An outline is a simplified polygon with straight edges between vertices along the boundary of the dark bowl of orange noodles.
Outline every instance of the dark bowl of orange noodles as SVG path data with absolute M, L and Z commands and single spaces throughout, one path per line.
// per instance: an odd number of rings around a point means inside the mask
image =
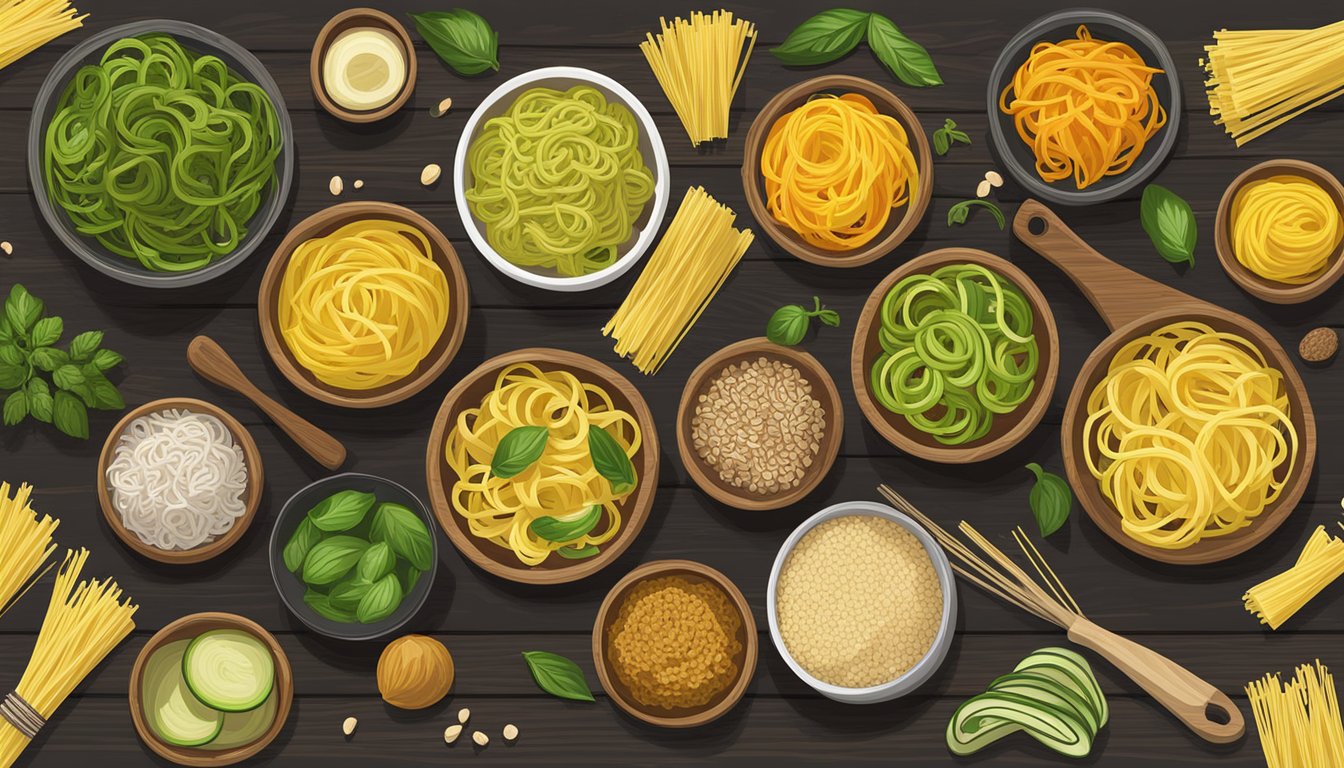
M 1119 14 L 1095 9 L 1072 9 L 1049 14 L 1024 27 L 1004 48 L 991 71 L 987 91 L 988 122 L 993 151 L 1013 179 L 1031 195 L 1064 205 L 1092 205 L 1121 197 L 1138 188 L 1156 172 L 1174 148 L 1181 116 L 1181 94 L 1175 62 L 1161 39 L 1145 27 Z

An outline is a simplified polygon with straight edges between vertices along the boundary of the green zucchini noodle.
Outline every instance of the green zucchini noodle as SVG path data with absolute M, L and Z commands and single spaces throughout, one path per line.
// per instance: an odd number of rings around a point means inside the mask
M 883 352 L 870 369 L 871 390 L 876 401 L 889 411 L 904 416 L 912 426 L 946 445 L 961 445 L 983 437 L 990 431 L 995 414 L 1010 414 L 1032 394 L 1039 358 L 1031 308 L 1019 289 L 990 270 L 974 264 L 945 265 L 931 273 L 905 277 L 886 294 L 880 307 L 878 336 Z
M 578 276 L 602 270 L 616 261 L 618 247 L 630 238 L 635 224 L 654 192 L 655 181 L 638 148 L 639 130 L 635 116 L 621 103 L 609 103 L 600 91 L 582 84 L 563 92 L 547 88 L 532 88 L 519 95 L 505 114 L 489 119 L 467 152 L 473 180 L 465 196 L 472 213 L 485 225 L 487 242 L 506 260 L 518 266 L 551 269 L 564 276 Z
M 274 104 L 260 86 L 244 81 L 216 56 L 192 54 L 166 33 L 120 39 L 107 48 L 99 63 L 80 67 L 62 95 L 46 131 L 43 168 L 48 197 L 67 214 L 78 233 L 95 238 L 106 249 L 154 271 L 181 272 L 196 270 L 234 251 L 247 234 L 247 225 L 273 187 L 283 139 Z

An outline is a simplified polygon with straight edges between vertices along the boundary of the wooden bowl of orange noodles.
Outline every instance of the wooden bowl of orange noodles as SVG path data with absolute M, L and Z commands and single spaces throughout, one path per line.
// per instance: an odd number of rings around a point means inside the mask
M 1010 175 L 1031 195 L 1064 205 L 1091 205 L 1118 198 L 1140 186 L 1157 171 L 1174 147 L 1181 115 L 1181 94 L 1175 62 L 1158 36 L 1136 22 L 1118 14 L 1093 9 L 1072 9 L 1049 14 L 1028 25 L 1006 45 L 990 73 L 987 96 L 988 120 L 993 151 Z M 1066 98 L 1076 103 L 1106 104 L 1106 108 L 1069 109 Z
M 933 163 L 928 140 L 913 111 L 889 90 L 862 78 L 845 75 L 829 75 L 801 82 L 777 94 L 758 114 L 747 135 L 742 174 L 745 193 L 753 215 L 760 226 L 779 247 L 802 260 L 828 267 L 858 267 L 883 257 L 903 242 L 919 226 L 932 195 Z M 861 154 L 859 147 L 872 148 Z

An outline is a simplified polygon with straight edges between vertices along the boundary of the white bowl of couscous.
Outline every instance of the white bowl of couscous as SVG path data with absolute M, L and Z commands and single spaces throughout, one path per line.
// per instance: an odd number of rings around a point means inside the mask
M 920 525 L 892 508 L 876 502 L 856 501 L 837 504 L 817 512 L 791 533 L 775 559 L 768 586 L 768 622 L 773 643 L 793 672 L 811 687 L 831 699 L 848 703 L 876 703 L 907 695 L 929 679 L 942 664 L 954 633 L 957 607 L 954 574 L 943 550 Z

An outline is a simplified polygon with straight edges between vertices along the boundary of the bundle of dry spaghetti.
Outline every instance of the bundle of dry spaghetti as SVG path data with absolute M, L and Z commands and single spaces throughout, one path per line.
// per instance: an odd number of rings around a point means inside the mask
M 1319 525 L 1311 536 L 1294 566 L 1284 572 L 1250 588 L 1243 596 L 1246 610 L 1257 615 L 1261 622 L 1276 630 L 1324 589 L 1344 574 L 1344 540 L 1330 535 L 1324 525 Z
M 1344 765 L 1344 731 L 1333 677 L 1325 666 L 1316 659 L 1314 666 L 1303 664 L 1298 667 L 1292 680 L 1286 684 L 1282 683 L 1277 673 L 1266 675 L 1263 679 L 1249 683 L 1245 688 L 1252 708 L 1263 752 L 1268 768 L 1337 768 Z
M 0 0 L 0 70 L 17 60 L 63 34 L 80 27 L 88 14 L 79 15 L 78 11 L 66 0 Z
M 30 660 L 18 685 L 0 702 L 0 766 L 11 766 L 58 707 L 83 680 L 135 627 L 132 618 L 137 608 L 128 598 L 122 601 L 122 592 L 115 581 L 79 581 L 80 573 L 88 556 L 88 550 L 69 551 L 56 576 L 51 599 Z
M 59 524 L 58 520 L 44 515 L 40 520 L 28 502 L 33 487 L 24 483 L 11 498 L 9 483 L 0 483 L 0 615 L 4 614 L 13 603 L 27 591 L 40 575 L 39 570 L 47 563 L 56 546 L 52 539 L 52 534 Z
M 677 113 L 693 144 L 727 137 L 730 105 L 742 79 L 756 39 L 756 25 L 741 19 L 734 20 L 732 12 L 721 10 L 709 14 L 692 12 L 689 21 L 677 17 L 670 25 L 665 18 L 660 18 L 661 31 L 656 37 L 649 33 L 640 48 L 669 100 Z
M 1206 58 L 1199 60 L 1208 75 L 1205 84 L 1211 114 L 1241 146 L 1307 111 L 1344 94 L 1344 20 L 1310 30 L 1279 30 L 1215 31 L 1214 44 L 1205 46 Z

